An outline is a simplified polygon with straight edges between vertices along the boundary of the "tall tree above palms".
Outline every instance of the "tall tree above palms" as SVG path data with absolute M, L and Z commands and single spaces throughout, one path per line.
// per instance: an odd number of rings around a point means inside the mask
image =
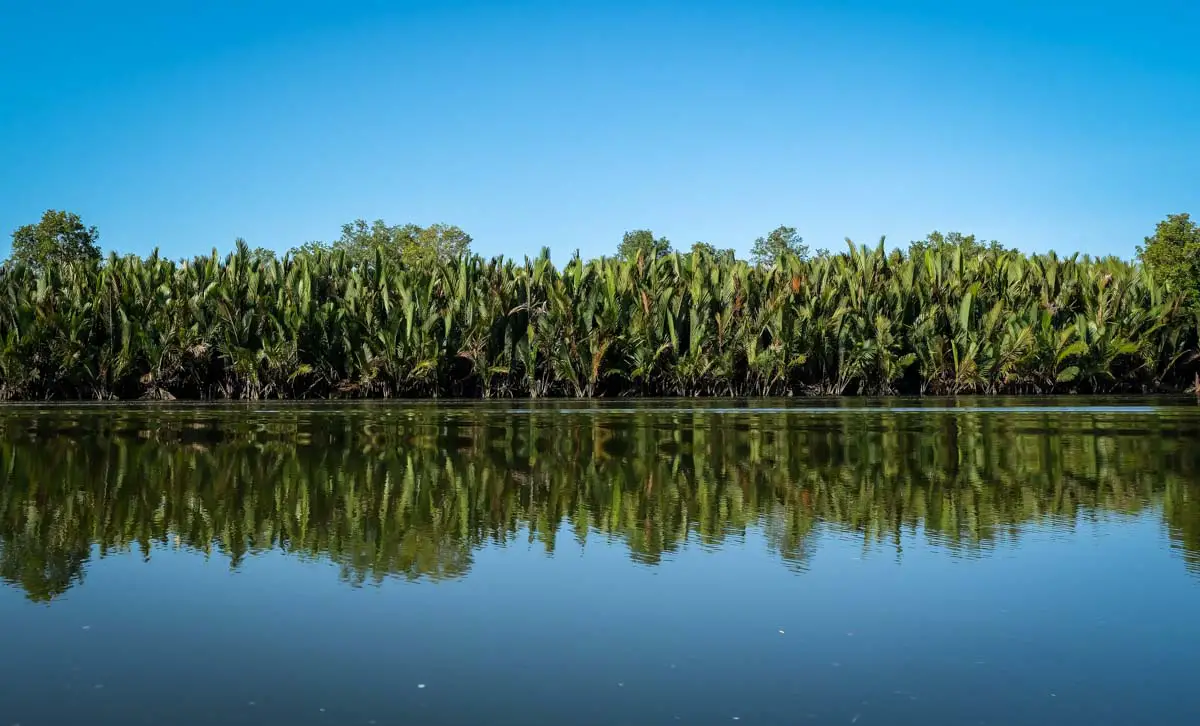
M 1002 252 L 1005 248 L 998 242 L 994 240 L 985 241 L 977 238 L 975 234 L 965 235 L 959 232 L 951 232 L 944 234 L 936 230 L 928 234 L 924 240 L 917 240 L 910 243 L 909 250 L 909 255 L 922 255 L 928 250 L 939 252 L 947 252 L 954 249 L 960 249 L 964 257 L 972 257 L 988 252 Z
M 729 248 L 719 249 L 710 243 L 697 241 L 691 248 L 691 254 L 695 255 L 699 254 L 705 256 L 712 261 L 718 261 L 724 264 L 733 264 L 736 260 L 736 254 L 734 250 Z
M 642 229 L 629 231 L 625 233 L 618 249 L 618 257 L 625 260 L 636 260 L 640 255 L 646 260 L 652 260 L 671 253 L 671 246 L 669 240 L 664 237 L 656 238 L 651 230 Z
M 1185 213 L 1171 215 L 1157 224 L 1154 235 L 1146 238 L 1144 245 L 1138 248 L 1138 257 L 1145 264 L 1162 280 L 1187 296 L 1193 305 L 1200 304 L 1200 226 Z
M 470 252 L 471 236 L 457 226 L 439 223 L 424 227 L 411 223 L 400 225 L 389 225 L 380 218 L 370 224 L 361 218 L 342 226 L 341 238 L 331 244 L 311 242 L 293 251 L 293 254 L 310 254 L 321 250 L 342 251 L 354 262 L 365 262 L 373 259 L 376 250 L 380 250 L 385 258 L 409 266 L 423 266 L 457 259 Z
M 809 253 L 809 249 L 795 228 L 781 225 L 764 237 L 757 238 L 753 244 L 751 254 L 753 262 L 758 265 L 769 264 L 781 256 L 786 255 L 792 255 L 802 260 L 807 260 Z
M 21 226 L 12 233 L 12 262 L 40 269 L 52 264 L 63 264 L 77 262 L 99 262 L 101 255 L 98 245 L 99 232 L 95 226 L 89 227 L 85 226 L 78 215 L 65 211 L 47 210 L 38 223 Z

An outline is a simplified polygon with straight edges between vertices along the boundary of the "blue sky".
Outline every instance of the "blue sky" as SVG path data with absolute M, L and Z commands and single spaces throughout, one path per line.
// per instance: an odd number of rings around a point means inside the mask
M 105 250 L 180 256 L 230 248 L 235 237 L 278 250 L 337 235 L 341 223 L 356 218 L 455 223 L 473 234 L 480 254 L 530 255 L 546 244 L 560 260 L 577 248 L 586 256 L 613 251 L 625 229 L 649 227 L 683 248 L 700 239 L 746 252 L 753 238 L 780 224 L 794 225 L 813 247 L 839 248 L 843 240 L 906 242 L 935 229 L 973 232 L 1028 251 L 1052 249 L 1128 256 L 1166 213 L 1200 211 L 1200 57 L 1194 42 L 1200 4 L 1192 1 L 1081 2 L 885 0 L 836 2 L 320 2 L 0 2 L 0 230 L 7 232 L 51 207 L 70 209 L 99 227 Z

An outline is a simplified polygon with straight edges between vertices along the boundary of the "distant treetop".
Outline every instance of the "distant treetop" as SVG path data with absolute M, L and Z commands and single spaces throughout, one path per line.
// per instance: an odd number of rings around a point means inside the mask
M 626 232 L 618 249 L 618 256 L 623 259 L 630 260 L 636 260 L 640 254 L 645 260 L 654 259 L 668 254 L 672 251 L 670 243 L 666 237 L 655 238 L 652 231 L 643 229 Z
M 56 264 L 85 261 L 95 263 L 100 261 L 101 255 L 98 245 L 99 232 L 96 227 L 86 227 L 77 214 L 56 210 L 47 210 L 38 223 L 21 226 L 12 233 L 12 262 L 34 268 L 42 268 L 50 264 Z
M 760 265 L 769 264 L 782 255 L 788 254 L 793 255 L 803 260 L 809 258 L 809 249 L 795 228 L 781 225 L 764 237 L 757 238 L 753 244 L 751 252 L 751 257 L 754 263 Z
M 389 225 L 380 219 L 368 224 L 365 220 L 359 219 L 343 225 L 341 237 L 331 244 L 320 242 L 311 242 L 292 250 L 290 254 L 310 254 L 320 251 L 342 251 L 355 260 L 366 260 L 374 255 L 376 249 L 381 250 L 386 257 L 402 264 L 411 266 L 456 259 L 470 252 L 471 237 L 459 227 L 440 223 L 424 227 L 415 224 Z
M 945 251 L 959 248 L 965 256 L 977 255 L 986 252 L 997 252 L 1006 251 L 1002 244 L 994 240 L 986 241 L 978 240 L 975 234 L 965 235 L 959 232 L 952 232 L 944 234 L 938 231 L 932 231 L 925 239 L 911 242 L 908 251 L 910 255 L 923 255 L 926 250 Z

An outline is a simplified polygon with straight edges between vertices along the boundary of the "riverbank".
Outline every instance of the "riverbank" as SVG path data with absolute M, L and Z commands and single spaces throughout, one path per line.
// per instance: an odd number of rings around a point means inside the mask
M 992 250 L 968 257 L 955 249 L 888 253 L 881 247 L 807 259 L 785 256 L 767 266 L 691 253 L 630 260 L 573 260 L 559 270 L 545 256 L 520 262 L 465 257 L 455 262 L 410 267 L 385 261 L 354 263 L 343 255 L 323 252 L 281 260 L 256 258 L 247 251 L 178 263 L 158 258 L 112 258 L 100 265 L 77 264 L 0 270 L 0 398 L 8 400 L 174 400 L 569 397 L 1181 393 L 1192 388 L 1200 374 L 1196 313 L 1141 266 L 1115 259 L 1095 260 Z

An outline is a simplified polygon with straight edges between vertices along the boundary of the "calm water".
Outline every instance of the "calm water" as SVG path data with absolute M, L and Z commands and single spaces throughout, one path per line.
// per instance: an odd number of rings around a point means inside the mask
M 1039 401 L 874 402 L 814 403 L 429 404 L 341 406 L 0 408 L 0 725 L 368 725 L 913 724 L 1200 724 L 1200 410 L 1193 401 L 1098 401 L 1094 407 Z

